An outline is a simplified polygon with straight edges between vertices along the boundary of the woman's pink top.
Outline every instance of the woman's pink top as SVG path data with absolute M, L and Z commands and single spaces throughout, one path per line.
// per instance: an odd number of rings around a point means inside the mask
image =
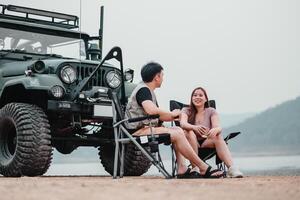
M 211 118 L 214 114 L 218 114 L 217 113 L 216 109 L 215 109 L 211 107 L 207 107 L 209 108 L 205 108 L 204 115 L 204 117 L 202 121 L 198 121 L 196 120 L 194 125 L 201 125 L 206 127 L 210 129 L 212 128 L 211 119 Z M 182 112 L 186 114 L 189 118 L 190 114 L 190 108 L 188 107 L 186 107 L 182 109 Z

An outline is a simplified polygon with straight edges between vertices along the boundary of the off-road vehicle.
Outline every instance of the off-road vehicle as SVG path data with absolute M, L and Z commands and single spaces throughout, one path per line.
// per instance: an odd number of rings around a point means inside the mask
M 108 173 L 112 174 L 114 161 L 114 137 L 112 125 L 113 112 L 110 93 L 117 93 L 121 104 L 125 107 L 128 97 L 136 85 L 132 83 L 133 77 L 133 70 L 123 70 L 122 52 L 118 46 L 114 48 L 102 59 L 103 23 L 103 6 L 101 12 L 99 35 L 92 37 L 85 33 L 78 31 L 79 21 L 78 16 L 12 5 L 0 5 L 0 129 L 0 173 L 5 176 L 34 176 L 43 175 L 49 167 L 52 159 L 52 151 L 55 147 L 60 153 L 69 154 L 79 146 L 87 146 L 99 148 L 99 154 L 101 162 Z M 128 144 L 125 151 L 124 175 L 141 175 L 149 169 L 150 163 L 135 146 Z

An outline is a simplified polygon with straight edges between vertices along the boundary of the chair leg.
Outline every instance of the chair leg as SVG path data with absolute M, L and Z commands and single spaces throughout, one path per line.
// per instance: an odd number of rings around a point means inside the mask
M 223 171 L 225 172 L 225 177 L 227 173 L 227 168 L 224 162 L 222 163 L 223 167 Z
M 119 141 L 118 132 L 117 128 L 114 128 L 115 145 L 115 149 L 114 162 L 113 178 L 116 179 L 117 177 L 118 164 L 119 152 Z
M 128 138 L 138 147 L 147 158 L 151 161 L 153 165 L 155 165 L 158 169 L 165 177 L 166 178 L 171 178 L 171 175 L 158 163 L 151 153 L 146 150 L 133 138 L 131 134 L 129 134 L 127 130 L 121 125 L 120 126 L 121 130 L 122 128 L 123 133 L 125 133 Z
M 175 154 L 173 146 L 171 144 L 171 149 L 172 163 L 172 177 L 175 177 L 177 166 L 176 158 L 174 154 Z
M 163 164 L 160 152 L 155 153 L 157 154 L 157 159 L 160 165 L 164 168 L 165 168 L 164 164 Z
M 124 143 L 122 143 L 121 148 L 121 154 L 120 163 L 121 161 L 120 166 L 120 177 L 122 178 L 124 174 L 124 161 L 125 147 Z M 123 138 L 123 134 L 121 133 L 120 132 L 121 136 L 121 140 Z

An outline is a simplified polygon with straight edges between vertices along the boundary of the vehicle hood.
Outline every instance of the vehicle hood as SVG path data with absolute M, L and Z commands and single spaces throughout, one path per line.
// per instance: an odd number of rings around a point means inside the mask
M 60 66 L 71 63 L 78 65 L 82 64 L 86 65 L 87 64 L 91 66 L 96 66 L 101 62 L 97 61 L 93 61 L 87 60 L 81 61 L 74 59 L 67 59 L 61 58 L 63 59 L 36 59 L 25 61 L 16 61 L 4 63 L 3 62 L 0 66 L 0 73 L 1 77 L 9 77 L 14 76 L 25 75 L 25 71 L 29 69 L 38 61 L 42 61 L 46 64 L 45 65 L 48 70 L 45 71 L 46 74 L 55 74 Z

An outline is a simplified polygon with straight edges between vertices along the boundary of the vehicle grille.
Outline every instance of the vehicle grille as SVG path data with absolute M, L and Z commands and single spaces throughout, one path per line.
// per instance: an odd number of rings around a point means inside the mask
M 103 86 L 105 85 L 104 81 L 105 69 L 99 69 L 96 73 L 88 83 L 87 88 L 91 88 L 93 86 Z M 77 65 L 76 68 L 78 76 L 78 80 L 80 81 L 89 76 L 93 71 L 96 67 L 95 66 Z

